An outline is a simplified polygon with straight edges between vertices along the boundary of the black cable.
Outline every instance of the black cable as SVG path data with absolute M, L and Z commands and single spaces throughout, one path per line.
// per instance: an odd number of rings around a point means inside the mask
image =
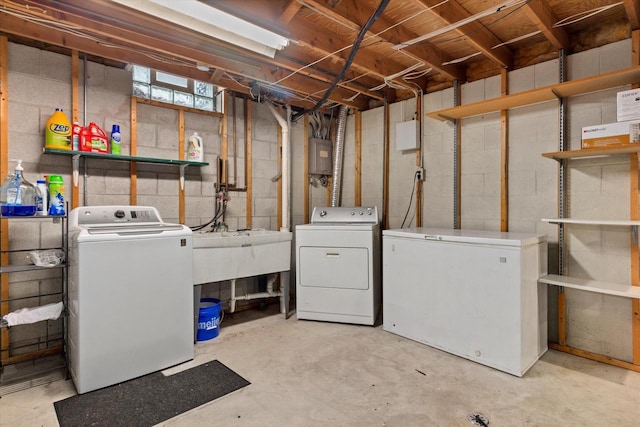
M 361 28 L 353 44 L 348 58 L 340 71 L 334 79 L 332 83 L 323 96 L 316 104 L 315 106 L 310 109 L 295 114 L 292 118 L 293 121 L 307 113 L 313 112 L 320 108 L 329 97 L 339 82 L 343 79 L 346 72 L 349 68 L 355 57 L 359 49 L 360 44 L 368 30 L 379 17 L 387 6 L 390 0 L 382 0 L 365 25 Z
M 416 184 L 417 180 L 418 172 L 417 170 L 414 175 L 413 185 L 412 186 L 412 190 L 409 203 L 407 210 L 400 229 L 404 228 L 404 225 L 410 211 L 412 203 L 414 193 L 415 193 Z

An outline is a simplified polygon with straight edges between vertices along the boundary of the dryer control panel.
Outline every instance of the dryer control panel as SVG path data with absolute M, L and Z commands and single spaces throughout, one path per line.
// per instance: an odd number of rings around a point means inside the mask
M 377 207 L 314 207 L 311 218 L 311 223 L 358 223 L 377 224 L 379 221 Z

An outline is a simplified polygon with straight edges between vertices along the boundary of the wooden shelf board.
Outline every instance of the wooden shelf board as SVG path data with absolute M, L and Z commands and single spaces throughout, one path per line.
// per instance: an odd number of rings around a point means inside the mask
M 605 220 L 583 219 L 557 218 L 544 218 L 540 221 L 559 224 L 565 224 L 592 225 L 617 226 L 640 226 L 640 221 L 636 220 Z
M 556 84 L 500 97 L 426 113 L 426 116 L 443 121 L 464 118 L 538 103 L 578 95 L 640 82 L 640 67 L 632 67 L 626 69 Z
M 542 156 L 556 160 L 560 160 L 576 158 L 584 158 L 600 156 L 606 156 L 620 154 L 628 154 L 640 152 L 640 144 L 627 144 L 623 146 L 607 148 L 592 148 L 586 149 L 565 151 L 542 153 Z
M 640 286 L 635 286 L 578 278 L 569 276 L 553 275 L 552 274 L 541 277 L 538 281 L 542 283 L 597 293 L 632 298 L 636 298 L 640 299 Z

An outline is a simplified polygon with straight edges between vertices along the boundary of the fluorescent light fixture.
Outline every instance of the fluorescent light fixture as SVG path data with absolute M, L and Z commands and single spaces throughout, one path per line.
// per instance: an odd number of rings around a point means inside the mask
M 289 39 L 196 0 L 110 0 L 117 3 L 181 26 L 244 48 L 263 55 L 273 58 L 277 50 L 281 50 L 288 45 Z

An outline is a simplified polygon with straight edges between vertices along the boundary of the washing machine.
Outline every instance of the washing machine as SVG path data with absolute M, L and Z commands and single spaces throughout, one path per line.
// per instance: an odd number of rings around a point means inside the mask
M 68 351 L 69 369 L 77 390 L 80 394 L 122 382 L 191 360 L 194 356 L 193 326 L 192 231 L 184 225 L 164 223 L 155 207 L 135 206 L 93 206 L 76 208 L 69 213 Z
M 377 207 L 317 207 L 313 210 L 310 223 L 296 226 L 296 310 L 298 319 L 312 320 L 369 325 L 374 325 L 380 307 L 381 291 L 381 271 L 380 228 Z

